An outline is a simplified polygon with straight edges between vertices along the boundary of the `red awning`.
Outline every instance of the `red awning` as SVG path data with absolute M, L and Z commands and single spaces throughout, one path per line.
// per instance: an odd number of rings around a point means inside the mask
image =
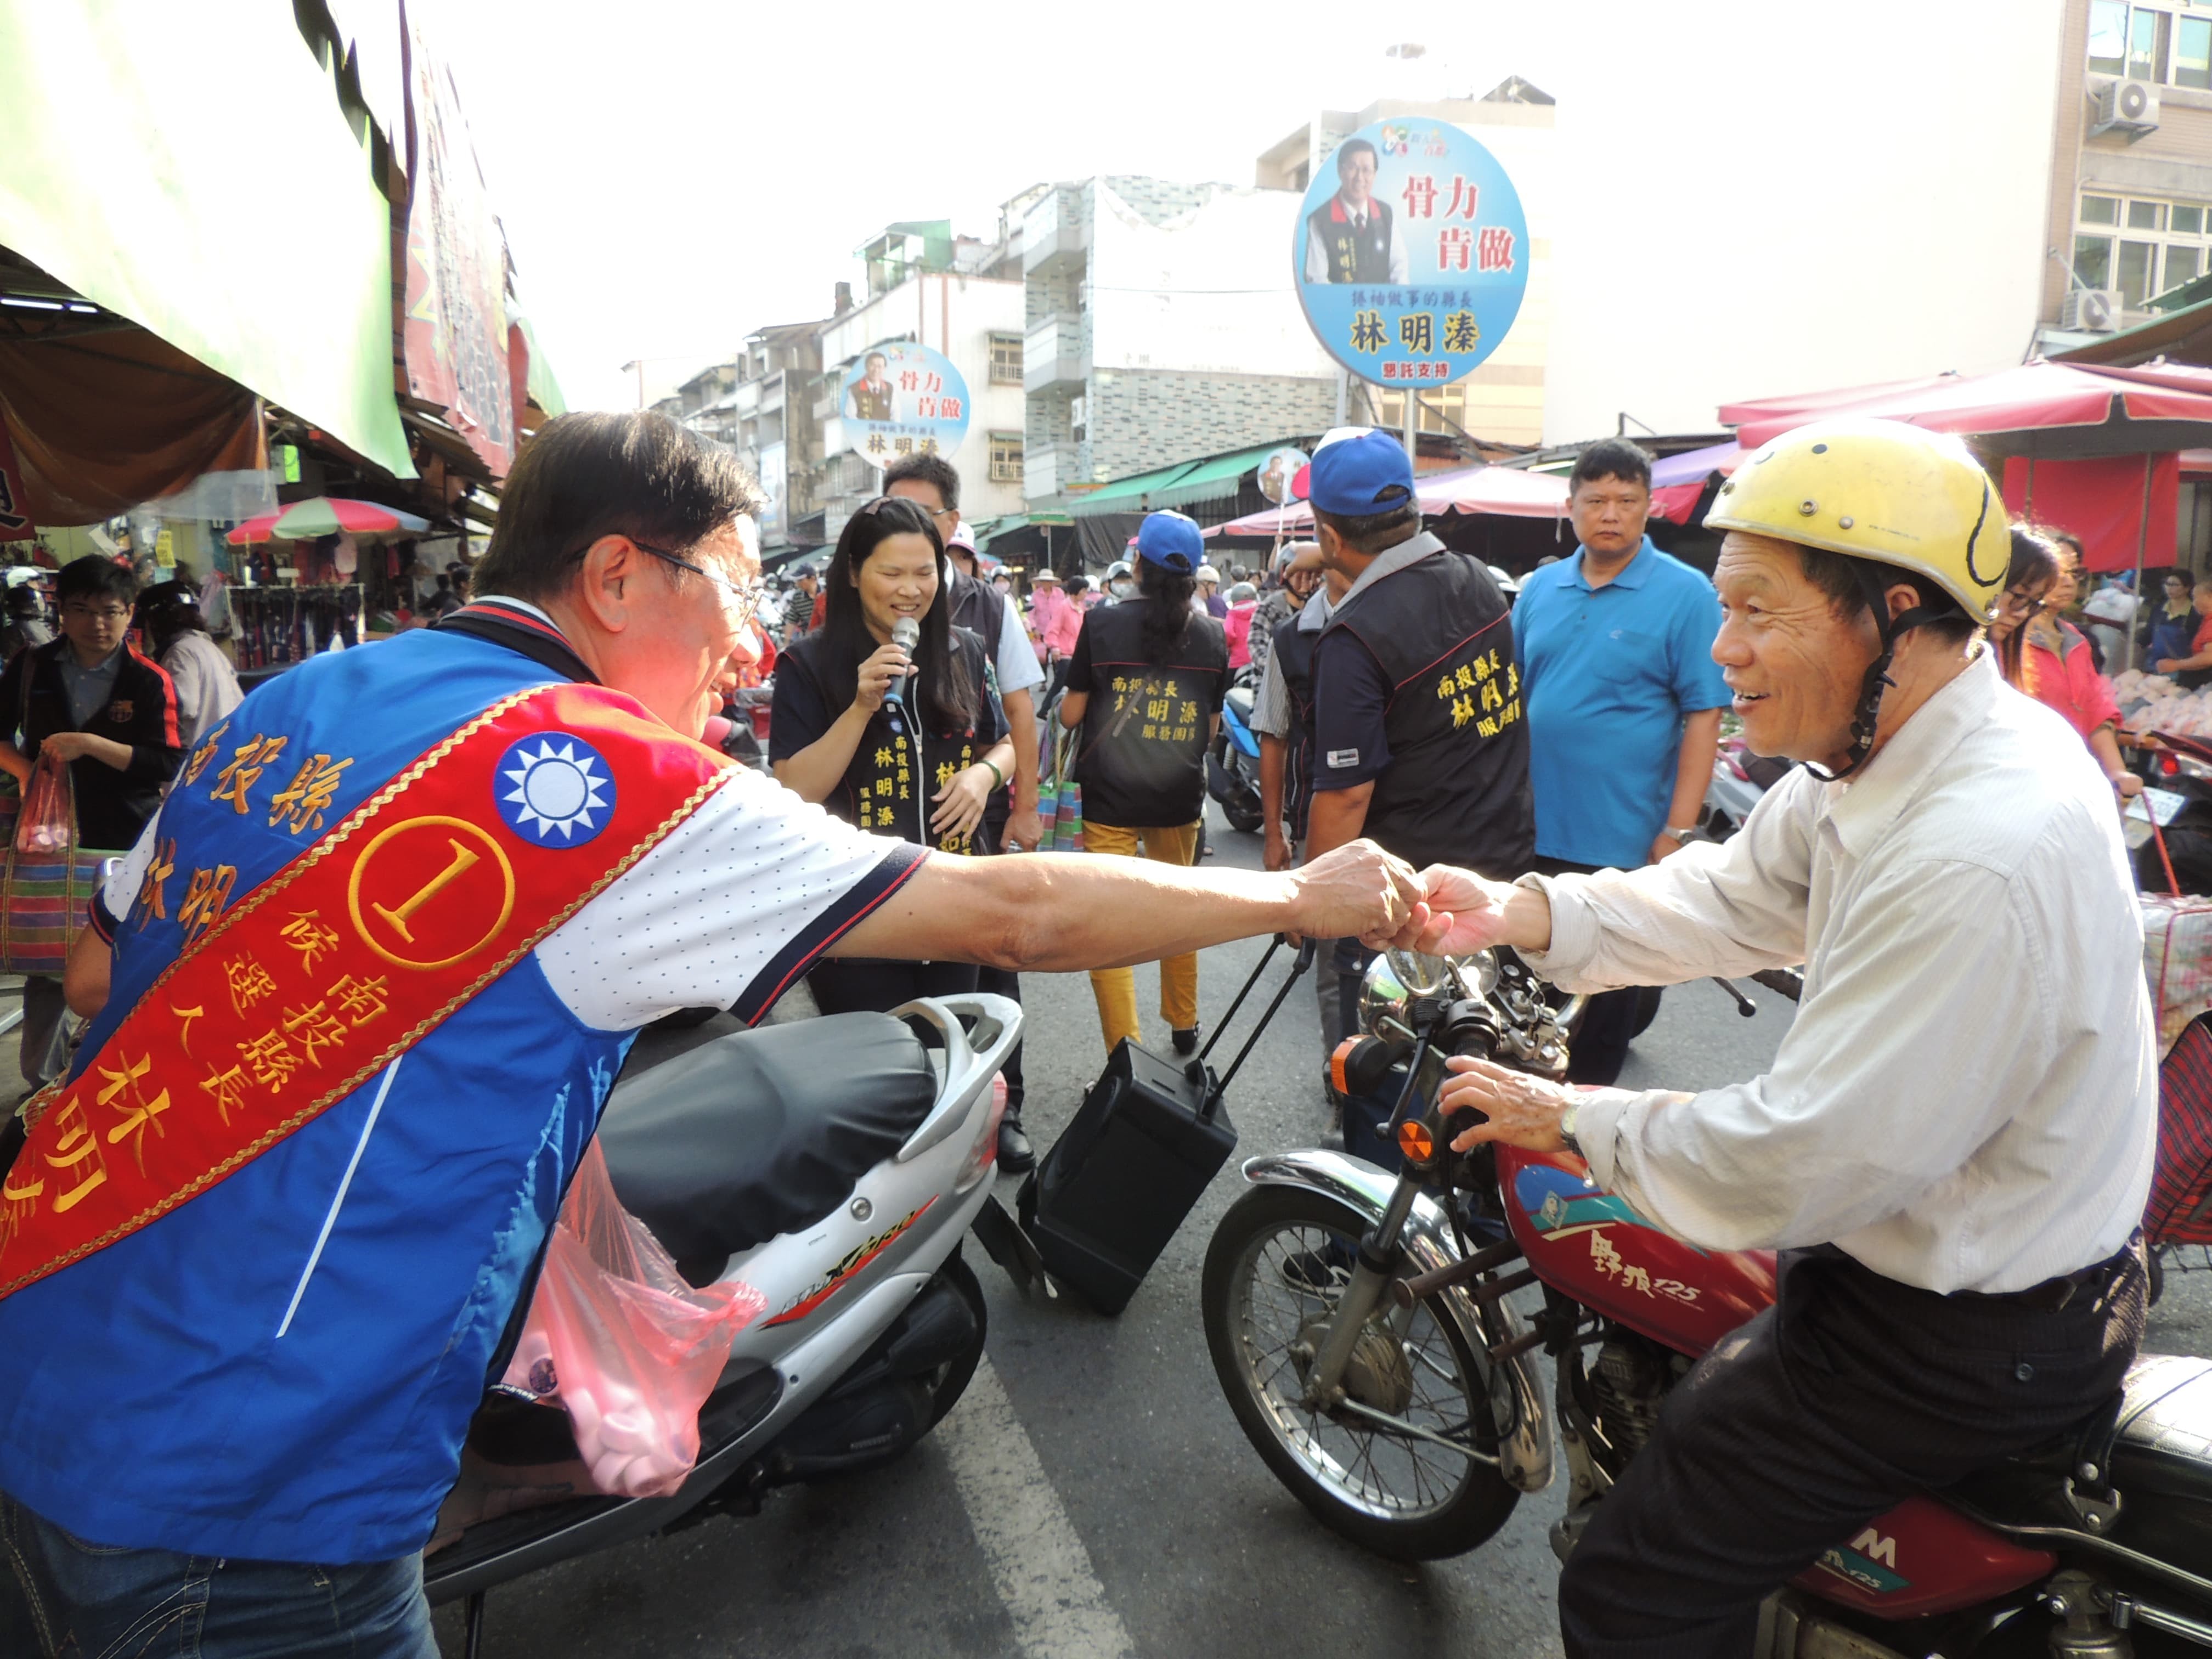
M 1876 416 L 1982 439 L 1998 453 L 2051 459 L 2161 453 L 2212 443 L 2212 373 L 2164 365 L 2128 370 L 2039 360 L 1984 375 L 1953 376 L 1830 393 L 1725 406 L 1721 415 L 1740 416 L 1738 441 L 1748 449 L 1816 419 L 1841 415 Z

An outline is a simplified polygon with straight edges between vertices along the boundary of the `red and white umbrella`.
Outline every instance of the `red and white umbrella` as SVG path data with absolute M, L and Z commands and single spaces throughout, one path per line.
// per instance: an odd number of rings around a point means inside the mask
M 374 502 L 349 498 L 315 497 L 289 505 L 276 514 L 251 520 L 234 529 L 226 538 L 233 545 L 273 539 L 310 540 L 342 532 L 359 537 L 398 533 L 418 534 L 430 528 L 423 518 Z
M 1557 519 L 1565 515 L 1570 494 L 1564 477 L 1511 468 L 1483 465 L 1416 477 L 1415 488 L 1421 510 L 1427 514 L 1447 513 Z M 1269 508 L 1207 530 L 1206 535 L 1259 536 L 1310 532 L 1314 520 L 1310 502 L 1298 500 L 1279 508 Z

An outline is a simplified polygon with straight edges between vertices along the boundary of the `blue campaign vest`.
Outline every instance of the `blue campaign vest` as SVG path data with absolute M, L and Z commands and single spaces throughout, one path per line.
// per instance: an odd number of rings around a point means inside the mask
M 524 958 L 403 1056 L 365 1140 L 383 1073 L 223 1181 L 154 1223 L 0 1303 L 0 1491 L 95 1542 L 221 1557 L 342 1563 L 394 1559 L 422 1547 L 457 1471 L 461 1442 L 508 1316 L 635 1034 L 585 1027 L 555 995 L 532 954 Z M 428 631 L 311 660 L 256 690 L 222 726 L 207 764 L 164 804 L 159 833 L 176 844 L 161 920 L 135 905 L 118 931 L 110 1001 L 79 1051 L 82 1066 L 180 947 L 178 913 L 194 868 L 234 866 L 234 903 L 316 841 L 213 796 L 212 786 L 243 744 L 282 734 L 286 744 L 249 793 L 263 807 L 311 756 L 348 761 L 322 818 L 326 829 L 493 702 L 559 678 L 514 649 L 458 633 Z

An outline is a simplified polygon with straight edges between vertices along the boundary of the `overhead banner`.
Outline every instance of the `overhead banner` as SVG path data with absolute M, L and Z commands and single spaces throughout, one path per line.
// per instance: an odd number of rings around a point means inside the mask
M 438 405 L 495 477 L 504 477 L 513 465 L 515 436 L 514 376 L 507 313 L 505 246 L 447 66 L 427 47 L 414 10 L 408 12 L 412 162 L 406 246 L 404 359 L 410 391 L 415 397 Z
M 1446 385 L 1474 369 L 1502 343 L 1520 309 L 1528 278 L 1528 234 L 1520 198 L 1505 171 L 1489 151 L 1455 125 L 1433 119 L 1401 118 L 1369 125 L 1343 142 L 1314 178 L 1301 204 L 1292 248 L 1297 285 L 1310 326 L 1326 349 L 1353 375 L 1382 386 Z
M 0 542 L 36 539 L 37 529 L 25 507 L 26 495 L 4 418 L 0 418 Z
M 942 353 L 912 341 L 894 341 L 870 348 L 848 370 L 843 381 L 840 408 L 850 447 L 879 469 L 902 457 L 918 453 L 950 453 L 958 448 L 969 424 L 969 398 L 964 379 L 957 367 Z

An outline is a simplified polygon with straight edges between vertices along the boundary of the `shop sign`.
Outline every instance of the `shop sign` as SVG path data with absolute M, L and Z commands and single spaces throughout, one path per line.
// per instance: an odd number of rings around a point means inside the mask
M 413 148 L 407 233 L 404 356 L 410 394 L 446 410 L 448 421 L 494 474 L 502 478 L 512 466 L 515 434 L 507 320 L 504 244 L 447 67 L 426 46 L 411 9 L 408 18 Z
M 155 561 L 157 567 L 166 570 L 173 570 L 176 563 L 173 532 L 165 526 L 158 532 L 155 544 Z
M 1300 206 L 1292 247 L 1295 280 L 1310 325 L 1329 355 L 1362 380 L 1391 388 L 1449 384 L 1473 370 L 1501 345 L 1521 307 L 1528 278 L 1528 239 L 1520 198 L 1505 171 L 1487 149 L 1455 125 L 1433 119 L 1403 118 L 1363 126 L 1322 164 Z
M 0 542 L 36 539 L 37 529 L 27 512 L 27 498 L 4 418 L 0 418 Z
M 892 341 L 870 348 L 848 369 L 842 382 L 840 407 L 848 446 L 878 469 L 917 452 L 950 453 L 957 449 L 968 428 L 971 414 L 967 385 L 958 368 L 940 352 L 911 341 Z

